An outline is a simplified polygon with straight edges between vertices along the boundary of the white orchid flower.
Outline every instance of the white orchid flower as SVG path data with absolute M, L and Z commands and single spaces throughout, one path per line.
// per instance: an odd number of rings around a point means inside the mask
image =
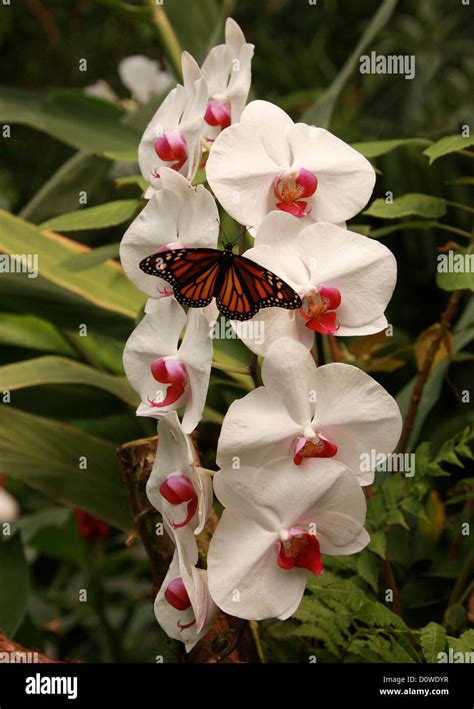
M 276 617 L 284 620 L 293 614 L 301 601 L 309 572 L 321 574 L 323 565 L 321 554 L 346 555 L 360 551 L 370 541 L 364 526 L 366 510 L 364 495 L 352 473 L 342 464 L 333 460 L 308 461 L 308 467 L 296 466 L 289 458 L 280 458 L 264 465 L 237 469 L 228 466 L 215 475 L 214 482 L 215 493 L 225 508 L 211 542 L 208 554 L 208 577 L 210 593 L 215 602 L 223 611 L 238 617 L 257 620 Z
M 128 228 L 122 239 L 120 250 L 120 258 L 126 275 L 139 289 L 151 297 L 158 298 L 171 292 L 169 284 L 162 279 L 145 273 L 138 267 L 141 261 L 152 254 L 172 248 L 190 248 L 201 247 L 216 248 L 219 234 L 219 223 L 217 206 L 210 192 L 201 185 L 193 188 L 184 176 L 164 166 L 160 171 L 162 188 L 154 193 L 144 208 Z
M 239 222 L 249 227 L 257 229 L 268 212 L 280 210 L 309 221 L 340 223 L 356 215 L 369 201 L 375 182 L 375 172 L 369 161 L 358 152 L 325 129 L 294 122 L 282 109 L 267 101 L 253 101 L 244 109 L 239 123 L 229 127 L 216 138 L 207 162 L 206 172 L 209 183 L 217 198 L 227 212 Z
M 187 315 L 182 307 L 172 297 L 148 301 L 146 315 L 130 336 L 125 346 L 123 360 L 126 375 L 131 385 L 140 396 L 142 402 L 137 410 L 137 415 L 157 417 L 185 406 L 182 424 L 185 433 L 191 433 L 200 421 L 205 404 L 210 375 L 212 358 L 212 342 L 209 336 L 209 324 L 201 309 L 190 309 Z M 180 346 L 179 341 L 181 333 L 185 327 L 184 335 Z
M 280 337 L 292 337 L 310 348 L 314 340 L 313 331 L 344 336 L 373 334 L 387 327 L 388 323 L 384 313 L 395 287 L 397 270 L 394 255 L 382 243 L 329 223 L 314 223 L 301 229 L 301 223 L 288 214 L 273 212 L 265 218 L 258 231 L 254 247 L 248 250 L 245 255 L 276 273 L 303 298 L 303 308 L 289 312 L 274 308 L 259 313 L 254 320 L 261 320 L 266 337 L 257 341 L 252 337 L 252 331 L 245 331 L 240 322 L 233 322 L 233 327 L 248 347 L 258 354 L 263 354 Z
M 209 99 L 205 115 L 205 120 L 209 127 L 205 135 L 212 140 L 223 129 L 239 121 L 247 99 L 251 83 L 251 64 L 254 51 L 254 45 L 246 43 L 245 37 L 239 26 L 232 18 L 227 18 L 225 28 L 225 36 L 226 42 L 211 49 L 201 67 L 202 73 L 207 83 Z
M 143 55 L 134 55 L 125 58 L 119 62 L 118 71 L 122 84 L 129 90 L 133 98 L 139 103 L 147 103 L 151 98 L 164 92 L 173 82 L 173 75 L 168 71 L 162 70 L 157 62 Z
M 0 484 L 0 524 L 4 524 L 12 522 L 19 517 L 20 512 L 18 504 L 15 498 L 4 488 Z
M 188 52 L 182 52 L 183 85 L 173 88 L 160 106 L 146 129 L 139 146 L 139 163 L 143 177 L 151 186 L 144 196 L 149 197 L 153 194 L 153 190 L 161 188 L 161 166 L 167 166 L 183 174 L 189 181 L 193 179 L 197 170 L 201 153 L 201 135 L 204 116 L 207 105 L 207 85 L 196 62 Z
M 375 449 L 378 462 L 394 450 L 400 436 L 402 421 L 397 403 L 372 377 L 355 367 L 341 363 L 332 363 L 317 368 L 308 350 L 298 342 L 283 337 L 270 348 L 264 360 L 262 370 L 263 387 L 259 387 L 231 405 L 224 419 L 218 444 L 217 461 L 219 467 L 229 467 L 238 459 L 240 465 L 260 466 L 275 458 L 284 456 L 303 468 L 318 469 L 324 474 L 324 462 L 321 458 L 332 458 L 350 468 L 361 485 L 371 484 L 374 477 L 374 470 L 366 471 L 367 454 Z
M 156 619 L 168 636 L 184 643 L 187 652 L 191 651 L 198 641 L 205 636 L 212 626 L 216 611 L 216 607 L 209 594 L 207 583 L 207 572 L 182 561 L 177 548 L 167 574 L 155 599 L 154 608 Z
M 212 509 L 212 486 L 210 476 L 194 462 L 194 450 L 189 436 L 185 434 L 180 424 L 177 414 L 173 411 L 160 418 L 158 424 L 158 448 L 153 467 L 147 485 L 147 496 L 151 503 L 162 515 L 165 522 L 175 535 L 179 535 L 185 527 L 196 535 L 202 531 Z

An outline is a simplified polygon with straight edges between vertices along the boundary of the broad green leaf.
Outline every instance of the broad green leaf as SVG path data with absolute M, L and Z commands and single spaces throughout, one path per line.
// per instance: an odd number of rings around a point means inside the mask
M 89 269 L 109 259 L 116 258 L 119 256 L 120 243 L 112 243 L 94 249 L 87 253 L 77 255 L 77 256 L 70 257 L 63 262 L 62 266 L 67 269 L 73 271 L 80 271 Z
M 28 569 L 23 550 L 20 536 L 17 532 L 12 538 L 3 537 L 4 541 L 0 542 L 0 631 L 8 637 L 13 637 L 21 624 L 26 614 L 29 590 L 29 580 Z
M 446 645 L 446 632 L 444 628 L 435 622 L 429 622 L 427 626 L 421 629 L 420 636 L 420 642 L 423 652 L 425 658 L 428 663 L 438 663 L 438 653 L 445 651 Z
M 444 199 L 430 195 L 411 193 L 406 194 L 394 199 L 392 203 L 387 203 L 385 199 L 376 199 L 363 214 L 380 218 L 393 219 L 414 215 L 429 218 L 439 218 L 444 216 L 446 212 L 446 203 Z
M 462 253 L 454 251 L 449 252 L 438 255 L 438 266 L 436 280 L 438 287 L 446 291 L 452 291 L 460 289 L 474 290 L 474 253 Z
M 62 507 L 48 507 L 20 518 L 17 525 L 21 530 L 22 538 L 27 546 L 32 548 L 37 552 L 53 558 L 71 562 L 77 565 L 81 562 L 84 549 L 84 544 L 80 535 L 75 515 L 71 509 Z
M 78 152 L 59 167 L 25 206 L 20 212 L 19 216 L 32 222 L 37 223 L 53 215 L 62 214 L 79 207 L 79 195 L 86 184 L 89 199 L 93 194 L 96 186 L 106 179 L 111 165 L 110 161 L 85 152 Z
M 422 138 L 406 138 L 402 139 L 397 139 L 376 141 L 360 142 L 352 144 L 352 147 L 358 151 L 367 158 L 370 159 L 384 155 L 402 146 L 412 146 L 416 147 L 431 144 L 430 140 Z
M 125 403 L 132 407 L 137 407 L 139 399 L 124 377 L 119 377 L 100 371 L 81 363 L 66 358 L 53 356 L 45 356 L 6 365 L 0 367 L 0 390 L 11 391 L 34 386 L 40 386 L 58 384 L 75 384 L 99 388 L 115 396 Z
M 40 229 L 59 232 L 68 231 L 96 230 L 118 225 L 130 220 L 136 213 L 142 204 L 140 200 L 118 200 L 102 204 L 101 205 L 77 210 L 54 218 L 42 223 Z
M 84 94 L 72 94 L 38 93 L 2 86 L 0 90 L 0 122 L 26 125 L 46 133 L 57 139 L 78 149 L 91 153 L 103 153 L 109 151 L 120 151 L 133 150 L 138 144 L 140 137 L 135 131 L 121 123 L 122 112 L 111 104 L 89 97 Z
M 136 317 L 144 301 L 143 297 L 125 276 L 119 264 L 111 261 L 96 266 L 86 271 L 72 272 L 61 265 L 67 258 L 80 253 L 88 253 L 88 248 L 63 236 L 52 233 L 45 233 L 35 226 L 0 209 L 0 249 L 9 254 L 33 253 L 38 255 L 39 274 L 53 283 L 84 298 L 98 307 L 113 311 L 132 318 Z M 27 281 L 27 274 L 22 277 Z
M 361 38 L 330 86 L 304 114 L 301 120 L 307 123 L 313 123 L 318 126 L 328 128 L 338 99 L 348 80 L 360 65 L 360 57 L 390 20 L 397 4 L 397 0 L 384 0 L 380 5 L 371 20 L 367 25 Z
M 118 188 L 131 185 L 136 185 L 140 188 L 142 192 L 145 192 L 148 186 L 148 184 L 144 178 L 140 175 L 128 175 L 126 176 L 117 178 L 114 182 Z
M 218 3 L 214 0 L 201 0 L 197 3 L 186 3 L 186 12 L 183 12 L 182 0 L 166 0 L 165 6 L 167 15 L 181 45 L 201 62 L 205 58 L 209 46 L 211 36 L 213 36 L 213 45 L 222 42 L 224 38 L 216 36 L 223 28 L 218 24 L 221 17 Z M 231 14 L 231 9 L 226 7 L 226 14 Z
M 25 413 L 8 405 L 1 405 L 0 410 L 0 457 L 3 473 L 40 491 L 49 498 L 66 505 L 80 508 L 122 530 L 128 530 L 131 523 L 126 491 L 119 471 L 115 445 L 86 433 L 73 426 Z
M 116 161 L 136 163 L 138 160 L 138 141 L 136 146 L 128 150 L 106 150 L 102 153 L 103 157 L 112 160 Z
M 466 620 L 466 610 L 461 603 L 455 603 L 447 608 L 445 615 L 445 620 L 450 627 L 456 631 L 463 626 Z
M 442 138 L 428 147 L 423 152 L 429 159 L 430 165 L 439 158 L 445 155 L 462 150 L 474 145 L 474 135 L 469 137 L 464 137 L 460 135 L 453 135 L 451 136 L 447 136 Z
M 54 353 L 74 357 L 74 351 L 55 326 L 46 320 L 34 316 L 8 313 L 0 313 L 0 344 Z

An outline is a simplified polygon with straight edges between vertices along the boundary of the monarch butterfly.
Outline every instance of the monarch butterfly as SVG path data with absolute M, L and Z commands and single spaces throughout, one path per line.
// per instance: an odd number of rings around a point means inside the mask
M 148 274 L 161 277 L 173 287 L 177 301 L 191 307 L 202 307 L 208 305 L 215 296 L 218 309 L 223 314 L 231 319 L 248 320 L 262 308 L 275 306 L 293 310 L 302 307 L 302 301 L 296 292 L 286 283 L 275 274 L 247 258 L 232 253 L 232 244 L 228 243 L 223 250 L 209 248 L 179 249 L 168 250 L 148 256 L 140 262 L 140 269 Z

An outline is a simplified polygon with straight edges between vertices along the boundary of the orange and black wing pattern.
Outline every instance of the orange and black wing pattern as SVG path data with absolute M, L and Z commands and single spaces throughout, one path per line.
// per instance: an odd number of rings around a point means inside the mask
M 173 287 L 176 300 L 182 304 L 192 307 L 203 307 L 209 304 L 214 296 L 214 292 L 220 270 L 220 259 L 222 252 L 218 250 L 209 248 L 198 248 L 194 249 L 172 249 L 151 255 L 140 262 L 140 269 L 148 274 L 161 277 Z
M 223 314 L 231 319 L 244 320 L 252 318 L 260 309 L 270 307 L 281 307 L 287 309 L 296 309 L 302 306 L 301 298 L 292 288 L 274 273 L 245 257 L 234 255 L 233 260 L 223 276 L 216 298 L 217 307 Z
M 302 301 L 296 292 L 274 273 L 245 257 L 227 253 L 211 248 L 198 248 L 194 249 L 173 249 L 151 255 L 140 262 L 140 269 L 148 274 L 161 277 L 172 286 L 177 301 L 190 307 L 203 307 L 209 304 L 215 295 L 219 311 L 230 319 L 247 320 L 253 317 L 261 308 L 280 307 L 287 309 L 295 309 L 301 307 Z

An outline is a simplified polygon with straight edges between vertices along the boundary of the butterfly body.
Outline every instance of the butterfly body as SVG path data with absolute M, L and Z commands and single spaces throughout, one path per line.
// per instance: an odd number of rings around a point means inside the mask
M 209 248 L 173 249 L 150 255 L 139 263 L 141 270 L 150 275 L 161 277 L 173 287 L 177 301 L 190 307 L 205 307 L 215 296 L 217 306 L 221 313 L 232 319 L 245 320 L 252 318 L 261 308 L 272 307 L 282 307 L 288 309 L 295 309 L 301 307 L 302 301 L 293 289 L 274 273 L 245 257 L 233 253 L 231 244 L 227 244 L 223 250 Z

